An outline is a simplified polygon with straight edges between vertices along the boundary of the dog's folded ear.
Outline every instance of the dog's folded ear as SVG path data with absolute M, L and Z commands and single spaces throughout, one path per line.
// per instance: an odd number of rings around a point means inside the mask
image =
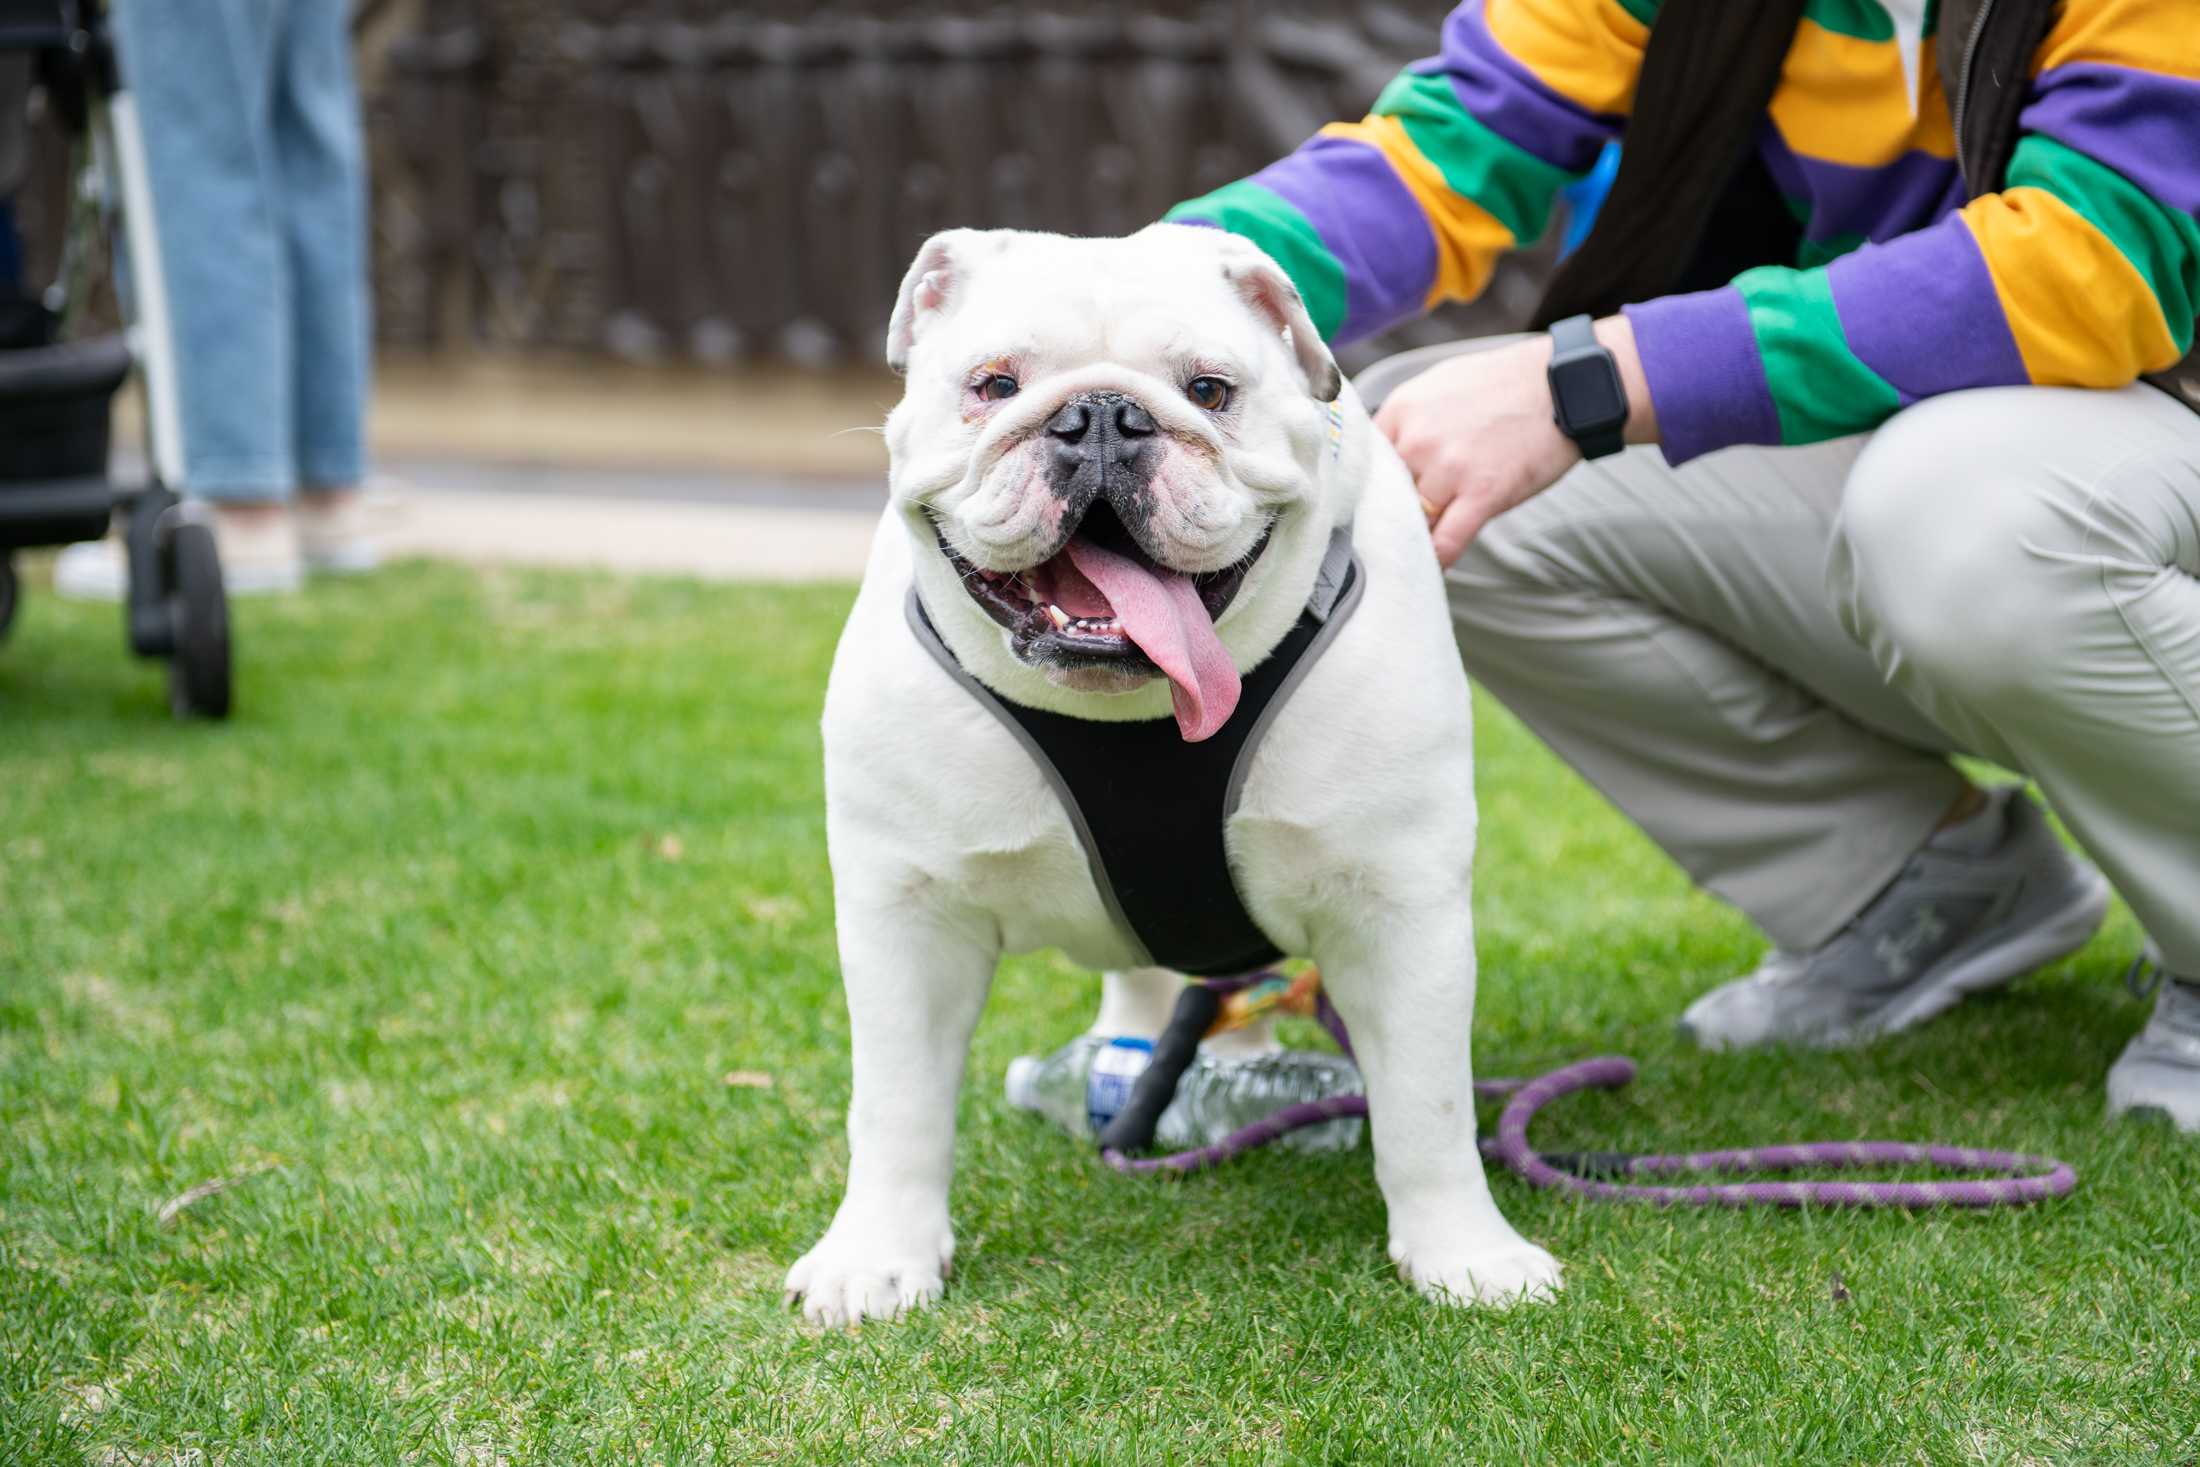
M 901 284 L 887 333 L 886 362 L 896 373 L 905 372 L 911 350 L 928 319 L 952 308 L 975 260 L 990 248 L 998 248 L 997 235 L 1002 232 L 960 228 L 935 233 L 920 248 Z
M 1316 400 L 1333 402 L 1341 392 L 1343 374 L 1314 326 L 1298 289 L 1272 258 L 1248 241 L 1228 236 L 1236 247 L 1227 250 L 1223 267 L 1226 277 L 1255 314 L 1284 334 Z

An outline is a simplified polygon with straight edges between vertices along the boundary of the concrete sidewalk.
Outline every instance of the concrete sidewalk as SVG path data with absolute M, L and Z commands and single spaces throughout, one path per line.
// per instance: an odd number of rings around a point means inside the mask
M 886 496 L 880 481 L 816 481 L 715 473 L 529 467 L 443 461 L 393 462 L 375 490 L 386 548 L 393 556 L 423 556 L 469 563 L 574 567 L 728 580 L 792 581 L 860 578 Z
M 629 364 L 587 357 L 385 356 L 378 361 L 371 424 L 375 503 L 390 553 L 478 563 L 548 565 L 740 580 L 856 579 L 885 499 L 886 456 L 878 428 L 901 390 L 898 378 L 874 368 L 813 372 L 763 365 L 718 370 Z M 143 481 L 137 393 L 116 398 L 117 482 Z

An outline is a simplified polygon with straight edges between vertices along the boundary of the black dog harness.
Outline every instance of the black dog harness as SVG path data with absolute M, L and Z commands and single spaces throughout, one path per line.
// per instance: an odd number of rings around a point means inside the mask
M 1334 533 L 1305 610 L 1267 659 L 1243 677 L 1239 704 L 1223 727 L 1203 743 L 1186 743 L 1172 717 L 1133 722 L 1100 722 L 1032 708 L 1004 700 L 962 668 L 928 620 L 912 586 L 906 616 L 920 644 L 1018 739 L 1053 786 L 1085 850 L 1094 881 L 1111 915 L 1143 948 L 1147 962 L 1190 974 L 1216 976 L 1243 974 L 1283 956 L 1249 915 L 1230 874 L 1224 831 L 1238 805 L 1253 750 L 1289 696 L 1359 603 L 1363 581 L 1346 526 Z

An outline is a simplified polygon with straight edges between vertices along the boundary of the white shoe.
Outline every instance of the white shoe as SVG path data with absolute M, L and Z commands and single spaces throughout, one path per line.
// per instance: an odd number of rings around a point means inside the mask
M 2146 956 L 2134 965 L 2126 980 L 2138 997 L 2153 991 L 2156 1005 L 2147 1025 L 2133 1038 L 2109 1072 L 2107 1086 L 2110 1115 L 2156 1115 L 2165 1117 L 2181 1132 L 2200 1133 L 2200 981 L 2183 980 L 2163 970 L 2158 952 L 2150 943 Z M 2151 970 L 2153 989 L 2143 986 L 2140 979 Z
M 124 599 L 127 584 L 121 541 L 117 535 L 111 534 L 104 539 L 72 544 L 64 548 L 55 561 L 53 579 L 54 592 L 63 598 L 86 601 L 119 602 Z
M 364 573 L 377 569 L 383 561 L 382 544 L 374 529 L 378 516 L 365 490 L 335 494 L 301 494 L 294 511 L 300 551 L 307 567 L 314 572 L 343 575 Z
M 305 566 L 300 554 L 297 529 L 291 513 L 243 515 L 229 512 L 219 503 L 212 505 L 216 542 L 226 591 L 232 596 L 252 596 L 295 592 L 303 586 Z
M 290 516 L 228 514 L 215 504 L 212 517 L 225 591 L 231 597 L 288 593 L 301 589 L 305 566 L 299 554 L 297 536 Z M 54 584 L 57 595 L 76 600 L 119 602 L 125 598 L 128 582 L 123 544 L 118 532 L 100 540 L 67 546 L 55 561 Z

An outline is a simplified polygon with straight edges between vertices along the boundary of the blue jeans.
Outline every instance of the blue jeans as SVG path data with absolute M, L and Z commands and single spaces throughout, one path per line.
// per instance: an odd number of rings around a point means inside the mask
M 156 331 L 149 371 L 169 371 L 176 386 L 177 445 L 162 458 L 181 467 L 181 492 L 228 500 L 277 500 L 297 489 L 356 486 L 364 472 L 363 426 L 370 375 L 363 138 L 350 49 L 347 0 L 117 0 L 113 14 L 124 80 L 139 113 L 168 306 L 170 360 L 164 362 Z

